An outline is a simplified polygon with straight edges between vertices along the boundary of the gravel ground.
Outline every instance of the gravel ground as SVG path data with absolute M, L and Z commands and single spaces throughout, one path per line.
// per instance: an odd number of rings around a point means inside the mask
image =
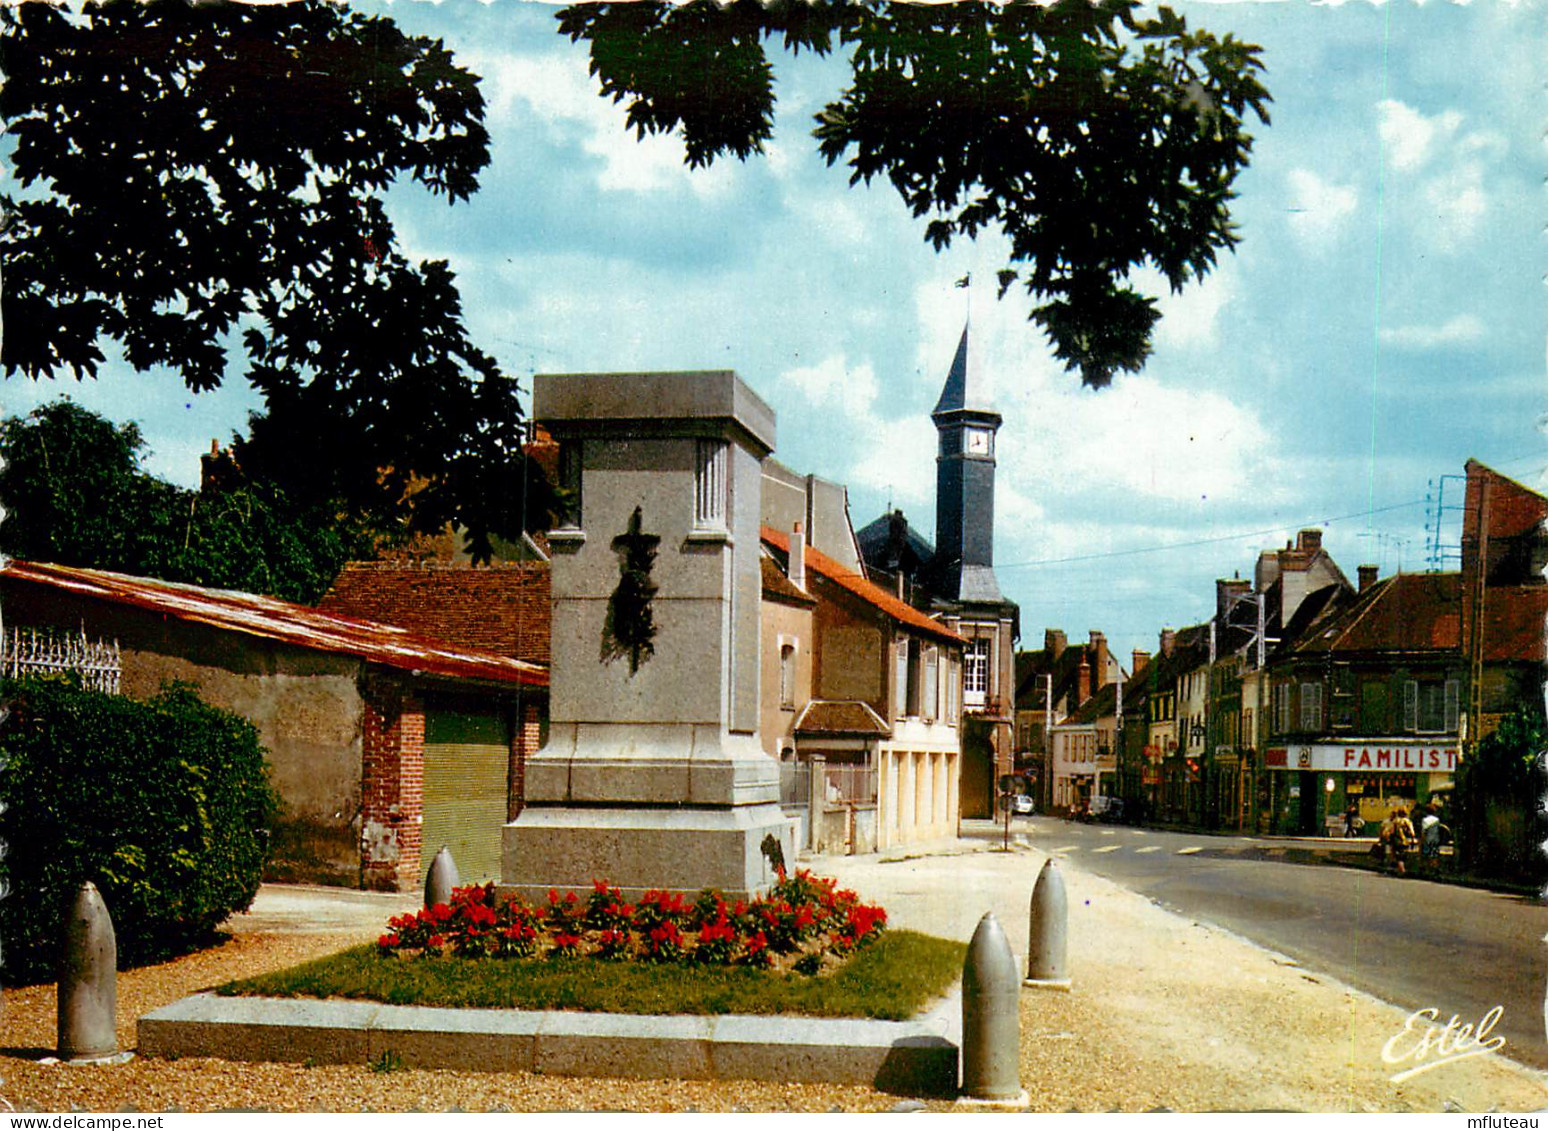
M 1226 933 L 1173 915 L 1130 891 L 1065 864 L 1070 901 L 1070 964 L 1075 986 L 1070 994 L 1024 990 L 1021 1008 L 1021 1077 L 1035 1111 L 1262 1110 L 1343 1111 L 1534 1110 L 1548 1106 L 1544 1075 L 1493 1054 L 1444 1065 L 1395 1086 L 1388 1077 L 1407 1066 L 1383 1064 L 1380 1048 L 1404 1027 L 1405 1013 Z M 887 1111 L 900 1099 L 865 1087 L 737 1082 L 594 1080 L 508 1074 L 230 1063 L 213 1059 L 135 1060 L 116 1068 L 40 1064 L 55 1042 L 55 997 L 52 985 L 7 991 L 1 1004 L 0 1096 L 22 1109 L 153 1110 L 378 1110 Z M 254 914 L 234 920 L 230 942 L 180 960 L 119 975 L 120 1046 L 135 1047 L 134 1021 L 144 1012 L 236 976 L 284 967 L 376 936 L 384 919 L 406 901 L 349 892 L 314 898 L 301 889 L 266 889 Z M 1043 854 L 1024 850 L 1010 853 L 980 852 L 891 863 L 867 857 L 823 862 L 821 870 L 887 907 L 893 924 L 967 939 L 985 909 L 994 909 L 1018 953 L 1024 951 L 1026 908 Z

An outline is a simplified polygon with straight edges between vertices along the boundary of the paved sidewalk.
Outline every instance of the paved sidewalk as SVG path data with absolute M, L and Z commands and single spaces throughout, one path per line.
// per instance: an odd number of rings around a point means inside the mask
M 1145 898 L 1065 860 L 1061 864 L 1069 893 L 1071 994 L 1023 991 L 1021 1077 L 1039 1110 L 1266 1110 L 1364 1111 L 1535 1110 L 1548 1106 L 1544 1075 L 1507 1059 L 1510 1050 L 1439 1064 L 1409 1056 L 1423 1034 L 1404 1037 L 1409 1014 L 1226 932 L 1168 912 Z M 889 861 L 874 856 L 823 859 L 817 869 L 888 908 L 890 925 L 967 940 L 985 911 L 994 911 L 1024 963 L 1031 891 L 1047 855 L 1024 846 L 1007 853 L 976 840 L 960 842 L 958 853 Z M 1436 971 L 1437 1009 L 1444 1005 L 1445 973 Z M 1394 1083 L 1391 1077 L 1428 1063 L 1434 1067 Z

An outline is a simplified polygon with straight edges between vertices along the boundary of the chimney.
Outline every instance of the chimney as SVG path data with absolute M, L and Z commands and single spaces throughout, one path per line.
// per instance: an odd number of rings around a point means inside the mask
M 1232 579 L 1216 579 L 1216 622 L 1225 623 L 1234 600 L 1251 592 L 1251 583 L 1235 578 Z
M 1174 629 L 1164 627 L 1159 634 L 1159 651 L 1161 656 L 1169 657 L 1174 653 L 1176 633 Z
M 1067 639 L 1066 634 L 1063 630 L 1055 629 L 1045 629 L 1045 652 L 1049 653 L 1049 659 L 1057 659 L 1062 655 L 1067 646 Z
M 805 590 L 805 536 L 803 523 L 797 520 L 793 526 L 789 544 L 789 556 L 787 570 L 787 575 L 791 583 L 800 589 Z
M 1372 564 L 1363 564 L 1357 567 L 1358 583 L 1358 591 L 1362 594 L 1378 580 L 1379 566 Z
M 1309 529 L 1298 532 L 1296 549 L 1307 552 L 1314 552 L 1321 550 L 1322 538 L 1322 531 L 1318 529 Z
M 1112 681 L 1108 678 L 1109 665 L 1109 655 L 1104 633 L 1092 629 L 1089 633 L 1090 646 L 1094 670 L 1093 689 L 1098 691 Z
M 1092 669 L 1087 657 L 1082 655 L 1077 674 L 1078 681 L 1077 692 L 1077 707 L 1085 703 L 1091 697 L 1092 683 Z
M 1136 675 L 1147 666 L 1150 660 L 1150 653 L 1144 650 L 1134 649 L 1131 653 L 1131 676 Z

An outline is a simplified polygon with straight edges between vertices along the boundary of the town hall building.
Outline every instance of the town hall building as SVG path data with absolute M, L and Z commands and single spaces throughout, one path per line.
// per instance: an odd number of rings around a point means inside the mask
M 933 544 L 910 527 L 900 510 L 876 519 L 856 534 L 868 576 L 964 637 L 963 718 L 960 805 L 964 817 L 993 816 L 996 780 L 1013 770 L 1014 650 L 1019 631 L 1019 606 L 1003 597 L 993 568 L 994 496 L 997 434 L 1003 419 L 993 407 L 980 372 L 970 357 L 969 330 L 965 327 L 932 418 L 938 433 L 936 527 Z

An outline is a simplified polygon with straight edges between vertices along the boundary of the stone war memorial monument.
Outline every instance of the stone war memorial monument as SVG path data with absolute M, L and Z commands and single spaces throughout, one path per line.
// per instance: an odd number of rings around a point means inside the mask
M 552 656 L 549 742 L 525 764 L 525 808 L 503 833 L 502 891 L 541 900 L 550 889 L 584 891 L 604 879 L 632 897 L 650 889 L 717 889 L 733 899 L 764 891 L 775 881 L 774 861 L 794 860 L 793 825 L 780 808 L 778 767 L 758 740 L 761 464 L 775 445 L 775 414 L 734 372 L 536 375 L 532 415 L 560 442 L 560 485 L 569 491 L 570 511 L 549 536 L 552 554 Z

